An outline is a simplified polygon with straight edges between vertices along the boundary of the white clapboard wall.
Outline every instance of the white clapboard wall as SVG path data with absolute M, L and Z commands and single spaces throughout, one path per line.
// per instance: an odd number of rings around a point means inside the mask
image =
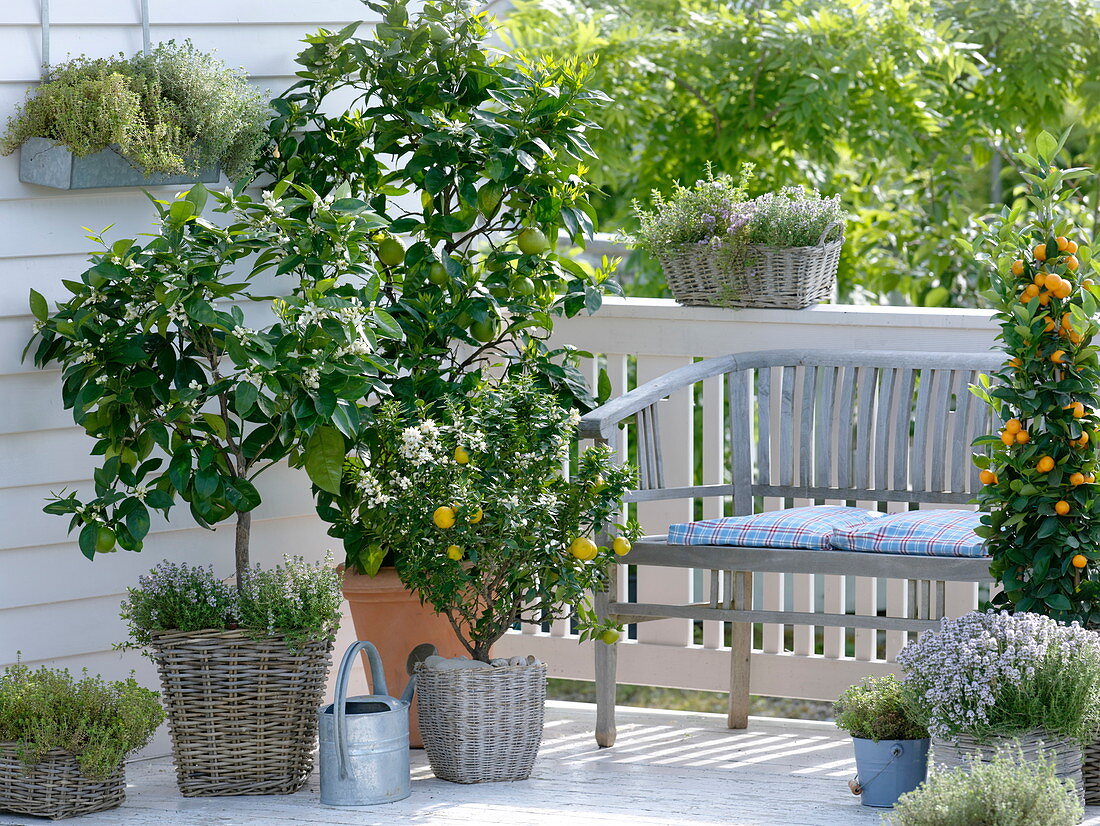
M 20 362 L 20 354 L 32 328 L 26 298 L 32 286 L 53 301 L 66 295 L 60 279 L 78 277 L 90 246 L 82 226 L 99 230 L 113 223 L 110 238 L 132 237 L 151 228 L 151 206 L 140 189 L 102 189 L 72 193 L 20 183 L 17 156 L 0 157 L 0 667 L 20 656 L 29 663 L 58 665 L 121 677 L 134 670 L 145 685 L 157 684 L 152 664 L 137 654 L 112 651 L 126 636 L 117 612 L 125 587 L 162 558 L 212 565 L 224 576 L 232 572 L 232 524 L 212 532 L 195 527 L 184 507 L 176 509 L 170 523 L 156 524 L 142 554 L 120 552 L 86 560 L 66 532 L 67 520 L 41 513 L 50 491 L 87 486 L 93 464 L 88 455 L 90 443 L 61 406 L 58 373 Z M 303 35 L 321 28 L 335 29 L 375 14 L 357 0 L 149 0 L 152 41 L 191 39 L 201 50 L 213 50 L 230 65 L 243 67 L 258 87 L 276 94 L 293 82 L 294 62 Z M 307 481 L 297 472 L 281 468 L 260 479 L 265 502 L 253 517 L 253 556 L 259 562 L 277 562 L 288 552 L 321 559 L 333 542 L 313 514 Z M 96 56 L 139 51 L 142 43 L 139 0 L 51 0 L 51 55 L 55 62 L 77 54 Z M 0 122 L 4 122 L 41 74 L 40 0 L 0 1 Z M 163 187 L 153 191 L 167 198 L 184 187 Z M 161 735 L 149 751 L 163 753 L 167 740 Z

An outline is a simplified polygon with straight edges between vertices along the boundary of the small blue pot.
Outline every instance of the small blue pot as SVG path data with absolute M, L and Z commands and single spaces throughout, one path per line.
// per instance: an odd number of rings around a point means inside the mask
M 861 801 L 864 806 L 883 808 L 892 808 L 901 795 L 914 789 L 926 779 L 928 762 L 929 740 L 884 740 L 877 742 L 867 739 L 853 737 L 858 778 L 861 789 Z

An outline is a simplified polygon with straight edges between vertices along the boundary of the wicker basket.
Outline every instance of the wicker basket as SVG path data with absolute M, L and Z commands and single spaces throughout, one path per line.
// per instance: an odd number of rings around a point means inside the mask
M 1100 739 L 1089 744 L 1082 749 L 1082 772 L 1085 801 L 1086 805 L 1095 805 L 1100 804 Z
M 416 674 L 416 689 L 419 696 L 418 719 L 424 746 L 433 772 L 441 779 L 459 783 L 524 780 L 530 776 L 542 737 L 546 688 L 546 665 L 539 664 L 480 669 L 436 670 L 419 665 Z
M 961 735 L 952 743 L 933 737 L 931 763 L 939 768 L 950 769 L 966 765 L 969 758 L 975 756 L 982 761 L 987 761 L 993 757 L 999 748 L 1019 746 L 1022 760 L 1027 761 L 1035 759 L 1042 750 L 1054 758 L 1056 776 L 1060 779 L 1069 779 L 1073 781 L 1079 798 L 1084 802 L 1085 792 L 1083 787 L 1081 749 L 1077 742 L 1063 736 L 1039 730 L 1017 737 L 1000 737 L 980 742 L 969 736 Z
M 281 638 L 251 640 L 240 631 L 206 632 L 158 634 L 151 645 L 161 678 L 180 792 L 185 796 L 209 796 L 294 793 L 302 787 L 312 771 L 317 719 L 331 659 L 332 641 L 312 641 L 292 651 Z
M 50 750 L 40 762 L 29 768 L 19 759 L 17 743 L 3 742 L 0 746 L 0 811 L 56 819 L 102 811 L 118 807 L 125 799 L 124 765 L 120 763 L 115 772 L 102 780 L 88 779 L 81 773 L 77 759 L 69 752 L 59 749 Z
M 658 256 L 669 287 L 675 299 L 684 305 L 801 309 L 830 299 L 835 284 L 840 252 L 843 243 L 842 224 L 834 223 L 825 229 L 815 247 L 778 247 L 748 245 L 739 264 L 721 262 L 718 253 L 704 245 L 685 247 L 675 253 Z M 835 240 L 826 241 L 835 230 L 840 234 Z

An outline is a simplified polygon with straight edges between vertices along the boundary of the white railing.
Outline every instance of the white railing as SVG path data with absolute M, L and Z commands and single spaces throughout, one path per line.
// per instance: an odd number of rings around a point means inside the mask
M 994 344 L 995 326 L 988 311 L 829 305 L 801 311 L 688 308 L 660 299 L 614 299 L 597 314 L 558 322 L 554 340 L 594 354 L 584 365 L 593 379 L 600 367 L 607 369 L 615 395 L 699 358 L 753 350 L 799 348 L 842 350 L 903 350 L 947 352 L 987 352 Z M 757 630 L 752 667 L 751 692 L 764 695 L 829 700 L 862 675 L 893 670 L 893 659 L 904 642 L 904 632 L 878 632 L 862 629 L 826 629 L 819 635 L 813 627 L 768 625 Z M 633 638 L 620 643 L 618 672 L 621 683 L 722 691 L 728 689 L 730 662 L 725 625 L 718 622 L 693 623 L 689 620 L 663 620 L 639 625 Z M 754 603 L 762 608 L 873 614 L 884 609 L 889 616 L 905 616 L 906 588 L 903 580 L 862 577 L 766 574 L 757 578 Z M 723 482 L 721 387 L 704 388 L 698 399 L 684 392 L 662 411 L 666 484 L 692 484 L 699 455 L 703 484 Z M 591 645 L 579 645 L 567 622 L 557 622 L 547 632 L 534 625 L 509 634 L 498 646 L 502 655 L 534 653 L 549 664 L 551 676 L 591 680 L 594 672 Z M 648 568 L 637 572 L 637 599 L 651 602 L 684 603 L 704 599 L 702 573 L 670 568 Z M 656 502 L 639 505 L 638 516 L 646 533 L 664 533 L 670 523 L 694 519 L 690 502 Z M 968 583 L 949 583 L 946 596 L 949 614 L 956 615 L 977 607 L 978 589 Z M 719 515 L 720 500 L 706 500 L 703 516 Z M 694 438 L 701 424 L 701 444 Z

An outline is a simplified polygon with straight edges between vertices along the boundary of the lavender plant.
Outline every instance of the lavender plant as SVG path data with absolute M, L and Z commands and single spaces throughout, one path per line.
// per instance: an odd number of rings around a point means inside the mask
M 949 740 L 963 733 L 981 739 L 999 736 L 1010 736 L 1041 729 L 1083 741 L 1093 738 L 1100 729 L 1100 639 L 1075 623 L 1066 626 L 1037 613 L 973 612 L 957 619 L 942 619 L 940 630 L 927 632 L 899 652 L 898 661 L 905 671 L 906 696 L 932 735 Z
M 122 603 L 121 615 L 128 625 L 131 642 L 137 645 L 148 645 L 158 633 L 173 631 L 185 632 L 240 629 L 252 637 L 279 636 L 292 643 L 334 637 L 340 618 L 341 578 L 328 556 L 322 563 L 307 563 L 303 558 L 287 556 L 283 565 L 267 570 L 252 565 L 234 587 L 219 579 L 211 566 L 192 566 L 164 561 L 140 578 L 137 587 L 128 589 L 128 599 Z
M 728 174 L 715 176 L 711 167 L 707 166 L 707 176 L 690 187 L 675 183 L 668 198 L 656 190 L 651 193 L 652 209 L 644 209 L 637 199 L 632 204 L 640 228 L 629 239 L 633 245 L 657 257 L 675 253 L 690 245 L 707 245 L 717 250 L 733 251 L 742 248 L 745 238 L 744 230 L 749 220 L 749 210 L 746 200 L 746 183 L 753 166 L 745 164 L 737 182 Z
M 772 247 L 797 247 L 817 245 L 824 231 L 843 218 L 843 210 L 838 196 L 823 197 L 816 191 L 797 186 L 783 188 L 778 192 L 764 194 L 752 200 L 748 205 L 751 216 L 747 229 L 747 243 Z

